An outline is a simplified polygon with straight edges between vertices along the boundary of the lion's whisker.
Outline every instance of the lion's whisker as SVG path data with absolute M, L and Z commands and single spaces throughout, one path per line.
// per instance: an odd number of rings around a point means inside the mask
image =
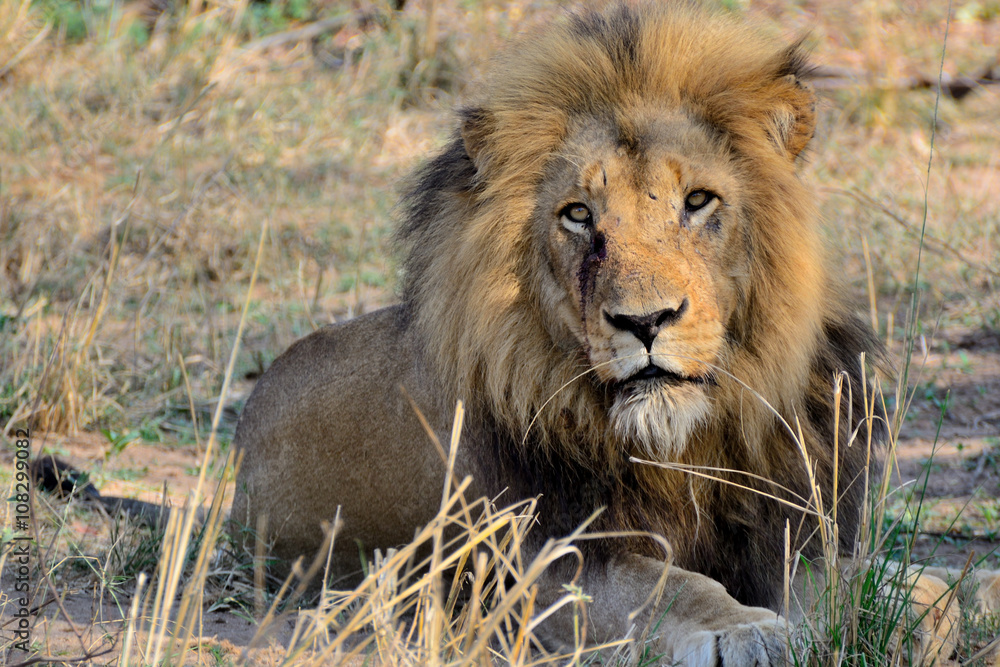
M 798 510 L 816 516 L 821 516 L 816 510 L 809 509 L 808 500 L 790 489 L 768 478 L 747 471 L 711 466 L 685 464 L 674 462 L 659 462 L 642 459 L 634 456 L 629 458 L 630 462 L 651 465 L 665 469 L 681 471 L 748 490 L 783 503 Z M 748 486 L 742 485 L 722 477 L 709 475 L 700 471 L 704 471 L 739 474 L 743 475 L 770 485 L 790 495 L 807 505 L 797 505 L 779 497 Z

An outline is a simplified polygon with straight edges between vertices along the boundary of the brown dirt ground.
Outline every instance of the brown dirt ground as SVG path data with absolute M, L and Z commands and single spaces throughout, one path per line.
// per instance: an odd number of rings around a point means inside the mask
M 915 555 L 961 568 L 971 553 L 977 558 L 987 556 L 986 564 L 994 569 L 1000 565 L 997 554 L 1000 510 L 1000 333 L 953 330 L 945 333 L 927 352 L 925 361 L 912 374 L 917 390 L 902 430 L 897 452 L 898 469 L 893 471 L 892 482 L 895 488 L 925 489 L 921 528 L 927 533 L 917 537 Z
M 82 433 L 74 435 L 46 435 L 39 437 L 48 451 L 57 452 L 60 458 L 81 470 L 90 472 L 103 495 L 128 497 L 159 503 L 165 491 L 170 506 L 180 507 L 197 485 L 197 471 L 204 457 L 194 446 L 172 446 L 138 442 L 130 445 L 117 455 L 105 458 L 110 443 L 103 435 Z M 132 602 L 131 587 L 115 592 L 95 589 L 89 577 L 83 586 L 67 585 L 68 579 L 61 578 L 54 585 L 59 594 L 58 601 L 44 581 L 39 583 L 38 605 L 40 609 L 31 633 L 32 641 L 49 648 L 49 655 L 65 659 L 88 655 L 93 657 L 86 664 L 113 665 L 120 654 L 128 609 Z M 198 641 L 194 642 L 185 664 L 194 665 L 230 664 L 245 653 L 253 665 L 280 665 L 299 618 L 296 614 L 281 615 L 261 637 L 256 637 L 260 623 L 238 608 L 223 604 L 220 609 L 203 611 Z M 96 543 L 106 536 L 110 519 L 96 512 L 66 512 L 67 520 L 62 531 L 64 539 L 81 544 Z M 61 503 L 39 493 L 36 502 L 50 504 L 59 512 Z M 362 659 L 344 660 L 334 656 L 330 664 L 361 665 Z M 0 600 L 0 617 L 7 621 L 9 601 Z M 149 634 L 141 633 L 134 645 L 142 650 Z M 231 499 L 231 489 L 227 489 L 226 512 Z M 5 586 L 12 578 L 5 574 Z

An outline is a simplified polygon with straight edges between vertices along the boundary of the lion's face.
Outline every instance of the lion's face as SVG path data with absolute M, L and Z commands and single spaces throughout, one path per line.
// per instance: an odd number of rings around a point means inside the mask
M 798 50 L 753 35 L 726 15 L 706 16 L 688 3 L 650 3 L 631 19 L 626 7 L 614 21 L 593 16 L 526 39 L 501 60 L 480 95 L 461 111 L 458 132 L 445 151 L 424 169 L 405 205 L 408 216 L 398 235 L 406 250 L 406 294 L 431 357 L 452 396 L 479 403 L 482 411 L 522 439 L 591 462 L 639 448 L 658 460 L 690 459 L 690 445 L 719 437 L 729 419 L 738 419 L 741 439 L 730 446 L 756 448 L 778 413 L 800 411 L 827 316 L 841 301 L 831 302 L 813 196 L 797 175 L 797 163 L 815 128 L 815 98 L 805 81 L 806 61 Z
M 612 393 L 611 424 L 621 436 L 640 441 L 654 455 L 669 456 L 681 449 L 694 428 L 709 414 L 716 374 L 726 350 L 726 326 L 737 304 L 740 282 L 747 272 L 746 256 L 740 252 L 740 187 L 724 149 L 700 125 L 683 116 L 652 115 L 613 123 L 594 119 L 580 121 L 551 163 L 543 183 L 535 223 L 544 235 L 543 243 L 552 271 L 543 274 L 553 333 L 565 347 L 577 347 L 582 360 L 593 369 L 593 379 Z

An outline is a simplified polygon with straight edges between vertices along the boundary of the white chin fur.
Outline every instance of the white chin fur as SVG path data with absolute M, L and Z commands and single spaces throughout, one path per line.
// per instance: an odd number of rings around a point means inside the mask
M 610 411 L 611 426 L 620 438 L 634 441 L 654 461 L 675 461 L 682 453 L 691 435 L 697 426 L 707 418 L 710 408 L 709 399 L 702 391 L 687 387 L 671 387 L 649 383 L 643 383 L 638 386 L 630 388 L 617 397 Z

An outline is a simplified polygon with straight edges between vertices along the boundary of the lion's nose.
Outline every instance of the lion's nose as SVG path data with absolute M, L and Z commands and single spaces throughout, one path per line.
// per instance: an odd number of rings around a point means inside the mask
M 613 314 L 605 311 L 604 315 L 607 322 L 617 329 L 632 333 L 643 343 L 647 351 L 651 351 L 654 340 L 660 331 L 677 322 L 688 308 L 689 300 L 685 297 L 677 308 L 668 308 L 644 315 L 634 315 L 625 313 Z

